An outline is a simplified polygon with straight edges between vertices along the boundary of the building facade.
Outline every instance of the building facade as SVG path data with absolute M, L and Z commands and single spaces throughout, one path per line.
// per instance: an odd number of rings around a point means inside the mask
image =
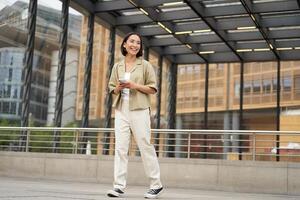
M 54 80 L 56 81 L 56 73 L 58 62 L 59 41 L 61 14 L 60 9 L 55 9 L 39 4 L 37 12 L 35 40 L 35 51 L 33 61 L 33 70 L 31 86 L 31 99 L 29 111 L 32 124 L 39 125 L 52 124 L 53 116 L 53 97 L 55 101 L 56 90 Z M 17 1 L 12 4 L 5 7 L 0 10 L 0 48 L 1 60 L 0 69 L 1 73 L 0 86 L 0 111 L 1 119 L 19 121 L 21 114 L 23 61 L 27 36 L 28 2 Z M 68 47 L 69 47 L 66 66 L 65 91 L 64 118 L 63 125 L 74 121 L 76 88 L 73 82 L 77 81 L 77 72 L 80 32 L 76 31 L 81 27 L 81 17 L 70 14 L 69 21 L 69 34 L 68 38 L 69 42 Z

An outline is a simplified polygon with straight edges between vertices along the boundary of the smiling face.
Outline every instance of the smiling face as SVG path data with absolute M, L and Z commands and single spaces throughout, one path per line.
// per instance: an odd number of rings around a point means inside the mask
M 129 36 L 126 42 L 124 42 L 123 46 L 126 50 L 128 55 L 136 56 L 140 50 L 141 48 L 141 41 L 139 36 L 134 34 L 130 36 Z

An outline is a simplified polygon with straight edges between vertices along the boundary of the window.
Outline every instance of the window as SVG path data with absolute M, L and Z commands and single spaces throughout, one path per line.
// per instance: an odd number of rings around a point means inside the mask
M 18 98 L 18 89 L 16 85 L 15 88 L 13 90 L 13 98 Z
M 0 98 L 4 97 L 4 86 L 5 88 L 4 84 L 1 84 L 0 87 Z
M 244 93 L 245 95 L 250 94 L 251 90 L 251 85 L 250 81 L 246 81 L 244 84 Z
M 11 56 L 10 65 L 13 65 L 14 61 L 13 56 Z
M 184 66 L 180 66 L 179 69 L 179 74 L 184 74 L 185 72 L 185 67 Z
M 259 93 L 261 90 L 261 84 L 260 80 L 253 80 L 252 85 L 253 83 L 253 92 L 255 93 Z
M 193 71 L 193 66 L 189 65 L 188 67 L 187 65 L 187 74 L 192 74 L 194 70 Z
M 195 74 L 200 74 L 200 65 L 196 65 L 195 64 L 194 69 Z
M 5 114 L 9 114 L 9 102 L 3 102 L 3 113 Z
M 7 85 L 4 93 L 4 97 L 9 98 L 10 98 L 11 92 L 11 85 Z
M 272 81 L 272 88 L 273 86 L 272 91 L 274 93 L 278 92 L 277 91 L 277 79 L 274 78 Z
M 263 93 L 265 93 L 266 94 L 271 92 L 271 80 L 270 79 L 267 79 L 263 80 Z
M 294 87 L 295 93 L 300 94 L 300 76 L 298 75 L 299 76 L 295 76 L 294 83 Z
M 235 82 L 234 91 L 235 97 L 239 97 L 240 95 L 240 83 L 239 82 Z
M 18 115 L 21 115 L 22 109 L 22 103 L 19 103 L 18 111 Z
M 9 113 L 12 114 L 16 114 L 16 102 L 11 102 L 10 107 L 10 109 Z
M 9 68 L 8 81 L 12 81 L 13 71 L 13 69 L 11 68 Z
M 291 91 L 291 89 L 292 81 L 291 76 L 286 76 L 284 77 L 283 78 L 283 82 L 282 87 L 283 91 Z

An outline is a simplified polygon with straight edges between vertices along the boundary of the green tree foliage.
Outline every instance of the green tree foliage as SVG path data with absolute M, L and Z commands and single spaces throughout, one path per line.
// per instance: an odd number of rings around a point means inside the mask
M 30 152 L 45 152 L 45 153 L 54 151 L 53 150 L 52 148 L 53 144 L 53 139 L 54 131 L 32 131 L 30 134 Z M 74 151 L 75 146 L 76 134 L 74 131 L 61 131 L 60 134 L 60 143 L 58 149 L 59 147 L 59 153 L 73 153 Z M 68 124 L 64 127 L 77 127 L 77 124 L 74 122 L 72 122 Z
M 36 152 L 49 153 L 53 152 L 52 145 L 53 147 L 54 132 L 53 130 L 47 131 L 39 130 L 37 131 L 31 130 L 27 132 L 29 141 L 28 152 Z M 58 153 L 72 153 L 79 152 L 79 148 L 86 147 L 86 144 L 82 146 L 75 142 L 81 142 L 80 138 L 83 134 L 76 131 L 60 131 L 60 140 Z M 21 133 L 21 131 L 9 130 L 0 130 L 0 150 L 8 151 L 12 150 L 14 146 L 18 146 Z M 97 133 L 86 133 L 85 137 L 87 137 L 87 141 L 90 141 L 91 144 L 92 154 L 97 154 Z M 0 126 L 5 127 L 17 127 L 20 125 L 19 121 L 0 120 Z M 64 127 L 79 127 L 76 122 L 71 122 Z M 34 123 L 30 123 L 30 127 L 34 127 Z
M 18 143 L 19 134 L 19 131 L 7 130 L 0 130 L 0 150 L 7 150 L 11 149 L 13 145 Z M 0 120 L 0 127 L 16 127 L 19 125 L 19 121 L 15 120 L 11 120 L 4 119 Z

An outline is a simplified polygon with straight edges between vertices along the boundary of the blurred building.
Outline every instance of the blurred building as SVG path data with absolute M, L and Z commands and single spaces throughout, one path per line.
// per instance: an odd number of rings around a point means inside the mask
M 27 36 L 28 3 L 22 1 L 18 1 L 13 4 L 5 7 L 0 11 L 0 72 L 1 76 L 0 83 L 0 116 L 2 119 L 15 120 L 19 121 L 21 110 L 22 79 L 23 61 Z M 35 50 L 33 62 L 33 70 L 31 88 L 31 101 L 29 109 L 33 120 L 36 124 L 51 124 L 53 119 L 53 109 L 52 105 L 55 100 L 56 75 L 59 46 L 58 42 L 60 30 L 61 11 L 40 5 L 38 5 L 38 9 L 36 22 L 35 45 Z M 74 121 L 75 103 L 75 98 L 76 88 L 73 83 L 77 78 L 78 53 L 79 49 L 80 32 L 76 31 L 81 27 L 81 17 L 70 14 L 69 17 L 69 37 L 68 35 L 69 47 L 66 64 L 65 91 L 65 95 L 63 124 Z

